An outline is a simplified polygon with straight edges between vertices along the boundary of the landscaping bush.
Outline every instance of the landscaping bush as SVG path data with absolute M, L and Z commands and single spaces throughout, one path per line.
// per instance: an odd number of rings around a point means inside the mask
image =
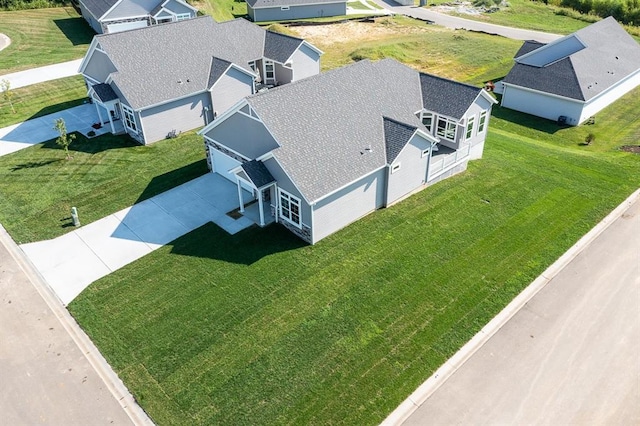
M 0 10 L 16 10 L 33 9 L 48 8 L 52 7 L 69 5 L 69 2 L 61 0 L 0 0 Z

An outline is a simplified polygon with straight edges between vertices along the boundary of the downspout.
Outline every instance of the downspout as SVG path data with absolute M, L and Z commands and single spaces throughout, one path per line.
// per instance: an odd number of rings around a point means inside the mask
M 430 166 L 431 162 L 433 149 L 437 143 L 438 142 L 431 142 L 431 146 L 430 146 L 428 158 L 427 162 L 426 175 L 425 184 L 427 184 L 428 186 L 429 180 Z

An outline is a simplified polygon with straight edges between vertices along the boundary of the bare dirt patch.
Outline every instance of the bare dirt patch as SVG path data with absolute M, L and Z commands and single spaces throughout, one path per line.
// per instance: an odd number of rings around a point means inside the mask
M 299 36 L 312 42 L 324 45 L 378 39 L 394 35 L 426 32 L 427 28 L 416 26 L 407 26 L 397 25 L 387 18 L 382 18 L 373 22 L 364 22 L 352 21 L 323 25 L 290 27 L 290 29 L 296 32 Z
M 622 151 L 635 153 L 636 154 L 640 154 L 640 145 L 625 145 L 620 148 Z

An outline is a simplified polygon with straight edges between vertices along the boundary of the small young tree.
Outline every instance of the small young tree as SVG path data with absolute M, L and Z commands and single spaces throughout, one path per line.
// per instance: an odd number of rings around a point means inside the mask
M 63 118 L 60 118 L 55 121 L 54 129 L 58 131 L 60 136 L 57 138 L 56 143 L 64 149 L 66 155 L 66 159 L 69 160 L 72 158 L 69 154 L 68 148 L 71 143 L 75 140 L 75 134 L 67 134 L 66 124 Z
M 14 114 L 16 113 L 15 109 L 12 103 L 13 93 L 10 86 L 10 81 L 6 79 L 3 79 L 0 83 L 0 90 L 2 93 L 4 100 L 9 103 L 11 109 Z
M 593 133 L 589 133 L 585 138 L 585 145 L 591 145 L 591 143 L 595 141 L 596 137 Z

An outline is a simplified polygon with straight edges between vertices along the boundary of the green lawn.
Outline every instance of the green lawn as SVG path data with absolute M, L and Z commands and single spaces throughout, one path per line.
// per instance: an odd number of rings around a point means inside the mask
M 570 246 L 640 185 L 640 158 L 631 154 L 592 152 L 545 143 L 542 133 L 532 138 L 501 130 L 490 134 L 483 160 L 472 163 L 465 174 L 442 182 L 388 209 L 378 211 L 310 248 L 276 225 L 263 229 L 253 228 L 231 237 L 211 223 L 92 285 L 68 307 L 156 424 L 320 424 L 376 424 Z
M 12 11 L 0 11 L 0 33 L 4 33 L 11 38 L 12 42 L 10 46 L 0 52 L 0 74 L 5 74 L 30 68 L 82 58 L 86 52 L 94 34 L 92 30 L 83 18 L 77 14 L 73 8 L 58 8 Z
M 141 146 L 126 137 L 107 135 L 88 140 L 80 135 L 70 148 L 73 160 L 67 161 L 63 151 L 52 141 L 37 145 L 0 158 L 0 221 L 18 244 L 57 237 L 70 230 L 68 226 L 71 206 L 77 206 L 84 224 L 94 221 L 201 175 L 207 170 L 201 137 L 188 132 L 175 139 L 162 141 L 150 146 Z
M 9 104 L 0 95 L 0 128 L 27 120 L 53 113 L 79 105 L 87 100 L 87 91 L 82 76 L 74 76 L 10 90 L 14 93 L 12 101 L 16 112 L 13 113 Z

